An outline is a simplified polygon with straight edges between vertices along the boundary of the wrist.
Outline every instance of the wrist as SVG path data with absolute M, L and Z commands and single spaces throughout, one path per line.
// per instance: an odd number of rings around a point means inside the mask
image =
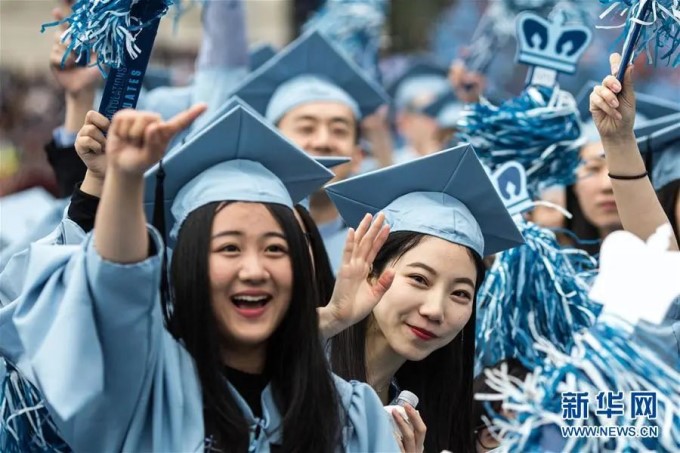
M 138 185 L 143 185 L 144 172 L 139 172 L 135 170 L 128 170 L 120 167 L 114 164 L 109 164 L 107 167 L 105 181 L 113 180 L 116 184 L 127 185 L 134 188 Z
M 622 133 L 607 136 L 601 136 L 602 142 L 604 147 L 611 146 L 619 147 L 622 145 L 626 145 L 637 144 L 636 138 L 632 130 Z
M 94 100 L 94 90 L 89 91 L 77 93 L 67 93 L 65 98 L 66 102 L 66 110 L 64 126 L 65 130 L 69 132 L 78 132 L 85 122 L 87 113 L 93 108 Z
M 86 172 L 84 179 L 80 187 L 80 190 L 85 193 L 92 196 L 101 198 L 102 193 L 104 184 L 104 176 L 92 171 L 89 168 Z
M 343 330 L 343 324 L 334 312 L 332 308 L 332 301 L 326 306 L 317 308 L 317 312 L 319 319 L 319 328 L 321 333 L 324 338 L 329 339 L 331 338 Z

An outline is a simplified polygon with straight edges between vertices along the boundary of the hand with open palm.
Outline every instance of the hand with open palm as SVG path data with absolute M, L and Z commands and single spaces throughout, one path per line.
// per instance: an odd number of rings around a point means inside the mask
M 334 289 L 331 299 L 327 306 L 320 309 L 320 317 L 327 317 L 327 322 L 322 324 L 322 333 L 325 338 L 329 338 L 365 318 L 373 309 L 381 299 L 392 283 L 395 274 L 389 269 L 376 279 L 369 279 L 372 269 L 373 261 L 389 235 L 389 226 L 384 226 L 384 214 L 379 214 L 374 218 L 368 213 L 362 221 L 356 231 L 350 228 L 343 253 L 342 264 L 338 272 Z

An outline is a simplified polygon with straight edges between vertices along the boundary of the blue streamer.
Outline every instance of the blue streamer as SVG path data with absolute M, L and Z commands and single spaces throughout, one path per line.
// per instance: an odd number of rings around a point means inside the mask
M 589 452 L 612 451 L 630 452 L 637 451 L 680 451 L 680 372 L 669 367 L 652 353 L 637 346 L 626 333 L 633 327 L 617 318 L 603 317 L 590 329 L 575 335 L 573 345 L 566 354 L 547 341 L 539 341 L 536 346 L 547 358 L 522 382 L 507 375 L 507 370 L 490 370 L 486 372 L 487 382 L 496 394 L 479 395 L 481 400 L 503 400 L 502 409 L 512 412 L 513 417 L 509 418 L 493 415 L 492 431 L 503 440 L 503 451 L 541 451 L 540 443 L 545 425 L 570 426 L 657 426 L 660 434 L 658 438 L 614 437 L 569 438 L 561 451 L 580 451 Z M 656 393 L 658 405 L 656 419 L 644 417 L 633 418 L 627 407 L 623 415 L 614 414 L 610 417 L 597 411 L 597 405 L 591 402 L 586 420 L 563 420 L 561 408 L 561 392 L 586 392 L 594 398 L 598 392 L 623 392 L 626 399 L 631 391 L 647 391 Z
M 70 448 L 61 438 L 45 406 L 44 401 L 37 389 L 20 374 L 11 364 L 0 358 L 0 451 L 4 453 L 27 453 L 48 452 L 53 453 L 72 452 Z
M 529 193 L 535 199 L 543 188 L 558 185 L 568 185 L 574 182 L 576 170 L 579 163 L 579 149 L 582 144 L 579 114 L 572 96 L 556 87 L 528 86 L 521 95 L 496 106 L 484 99 L 479 103 L 471 106 L 463 112 L 458 124 L 460 139 L 473 145 L 479 157 L 492 171 L 501 164 L 513 160 L 518 162 L 526 169 Z
M 599 311 L 599 306 L 588 299 L 589 280 L 596 274 L 597 261 L 582 250 L 560 247 L 553 232 L 529 222 L 518 220 L 518 225 L 525 239 L 525 244 L 498 254 L 479 292 L 478 301 L 476 370 L 493 365 L 506 358 L 518 358 L 527 368 L 532 368 L 543 361 L 544 355 L 535 349 L 534 344 L 540 340 L 549 341 L 558 351 L 565 352 L 572 348 L 574 334 L 593 324 Z
M 676 0 L 647 0 L 651 5 L 651 10 L 644 21 L 639 22 L 642 26 L 640 38 L 634 48 L 634 55 L 646 54 L 648 63 L 656 65 L 659 59 L 664 61 L 667 66 L 677 67 L 680 63 L 680 2 Z M 613 25 L 601 25 L 597 27 L 602 29 L 621 28 L 621 39 L 625 38 L 636 21 L 638 14 L 643 2 L 639 0 L 600 0 L 601 4 L 608 6 L 600 16 L 600 20 L 612 16 L 623 18 L 623 22 Z
M 381 36 L 389 4 L 386 0 L 328 0 L 325 4 L 304 26 L 304 30 L 317 29 L 341 47 L 352 60 L 369 74 L 374 80 L 380 80 L 380 73 L 378 64 Z
M 71 52 L 78 56 L 76 61 L 82 65 L 84 58 L 87 65 L 95 64 L 105 73 L 106 67 L 116 69 L 124 66 L 127 55 L 134 60 L 139 56 L 141 50 L 136 43 L 136 39 L 142 30 L 156 24 L 158 19 L 167 13 L 169 6 L 179 3 L 179 0 L 163 0 L 157 14 L 151 17 L 147 17 L 141 20 L 131 14 L 132 7 L 141 2 L 151 0 L 79 0 L 72 6 L 72 14 L 61 21 L 44 24 L 41 29 L 42 33 L 49 27 L 58 26 L 64 23 L 69 23 L 69 28 L 62 34 L 62 42 L 70 42 L 62 59 L 62 64 Z M 92 54 L 96 55 L 96 62 L 91 62 L 89 58 Z

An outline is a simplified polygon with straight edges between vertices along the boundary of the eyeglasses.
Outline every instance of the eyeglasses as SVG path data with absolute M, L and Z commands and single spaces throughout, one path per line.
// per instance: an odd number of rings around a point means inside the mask
M 499 447 L 499 440 L 494 437 L 490 434 L 487 425 L 481 425 L 476 428 L 474 432 L 477 443 L 485 450 L 493 450 Z

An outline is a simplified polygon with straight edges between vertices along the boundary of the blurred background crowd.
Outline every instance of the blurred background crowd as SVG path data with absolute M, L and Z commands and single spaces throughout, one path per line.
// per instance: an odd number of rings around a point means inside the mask
M 48 59 L 52 42 L 52 32 L 40 33 L 41 24 L 52 21 L 50 13 L 56 4 L 49 0 L 1 0 L 0 5 L 0 197 L 34 186 L 41 186 L 56 195 L 57 187 L 43 149 L 53 130 L 63 122 L 64 104 L 62 90 L 51 75 Z M 489 0 L 430 0 L 424 1 L 392 0 L 383 34 L 380 65 L 383 79 L 389 81 L 409 57 L 425 54 L 432 55 L 443 65 L 448 65 L 464 53 L 482 14 L 489 4 Z M 154 50 L 149 71 L 157 76 L 158 83 L 182 86 L 190 82 L 201 38 L 200 7 L 189 5 L 189 10 L 178 20 L 164 20 Z M 245 2 L 248 38 L 251 44 L 269 43 L 279 49 L 298 36 L 304 24 L 323 4 L 323 0 L 249 0 Z M 600 80 L 608 71 L 607 55 L 621 46 L 617 40 L 620 30 L 600 30 L 594 33 L 594 40 L 583 57 L 577 75 L 560 77 L 560 86 L 576 95 L 588 80 Z M 520 92 L 524 84 L 526 67 L 513 64 L 516 43 L 511 38 L 488 69 L 487 94 L 492 100 L 503 100 Z M 636 72 L 636 87 L 639 92 L 651 94 L 680 103 L 680 71 L 640 63 Z M 589 18 L 595 26 L 602 21 L 597 18 L 603 8 L 593 0 Z M 154 77 L 147 77 L 147 84 L 153 85 Z

